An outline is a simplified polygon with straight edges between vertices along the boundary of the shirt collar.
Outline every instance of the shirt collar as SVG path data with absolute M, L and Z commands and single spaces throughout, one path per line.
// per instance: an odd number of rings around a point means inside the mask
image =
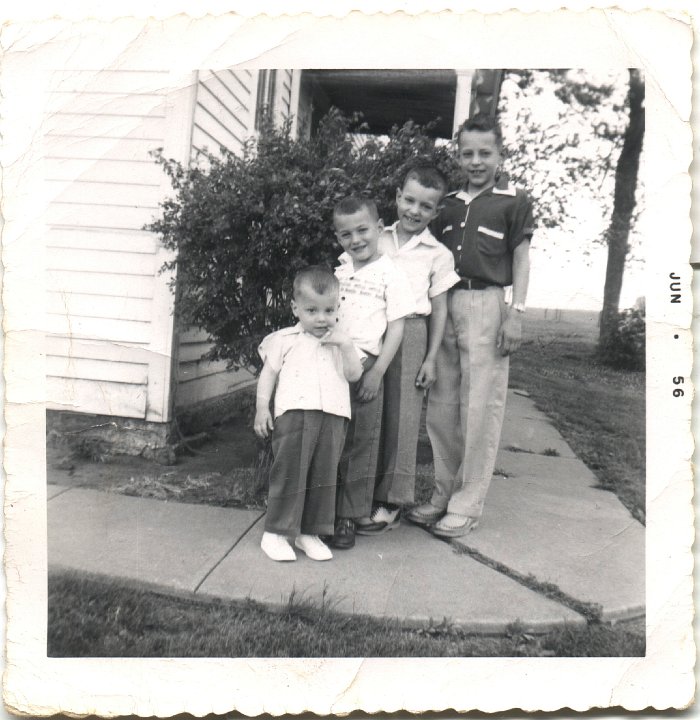
M 476 197 L 493 194 L 498 195 L 516 196 L 516 187 L 510 183 L 507 176 L 501 176 L 494 186 L 480 193 L 476 196 L 472 197 L 464 190 L 460 190 L 453 194 L 455 197 L 461 200 L 466 204 L 468 204 Z
M 440 245 L 428 227 L 427 227 L 420 233 L 414 236 L 402 247 L 404 247 L 410 243 L 416 244 L 421 243 L 434 247 Z M 398 221 L 397 221 L 386 229 L 391 232 L 396 246 L 398 249 L 398 238 L 397 234 Z

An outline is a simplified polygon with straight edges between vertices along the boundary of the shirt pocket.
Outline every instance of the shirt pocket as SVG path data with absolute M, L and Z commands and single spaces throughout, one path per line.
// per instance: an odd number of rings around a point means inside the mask
M 482 254 L 489 256 L 501 256 L 505 254 L 507 250 L 507 244 L 504 232 L 481 225 L 477 227 L 477 247 Z

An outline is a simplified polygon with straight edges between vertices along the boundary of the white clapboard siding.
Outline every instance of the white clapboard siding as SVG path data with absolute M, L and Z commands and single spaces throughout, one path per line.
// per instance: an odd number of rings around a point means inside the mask
M 71 228 L 53 227 L 46 233 L 46 247 L 51 248 L 60 248 L 94 250 L 105 252 L 136 253 L 155 255 L 158 239 L 152 233 L 145 231 L 112 231 L 102 230 L 98 231 L 84 228 Z
M 151 158 L 144 160 L 111 160 L 87 158 L 71 158 L 51 157 L 44 161 L 46 179 L 50 181 L 88 181 L 112 183 L 121 183 L 131 178 L 138 178 L 139 186 L 148 185 L 159 187 L 163 179 L 163 169 Z
M 236 372 L 224 372 L 209 376 L 192 379 L 178 384 L 176 399 L 176 407 L 184 408 L 212 398 L 221 396 L 231 393 L 240 388 L 250 384 L 254 379 L 252 375 L 244 370 Z
M 107 321 L 102 318 L 71 316 L 64 314 L 49 312 L 46 319 L 47 331 L 52 334 L 61 335 L 69 335 L 76 338 L 96 340 L 106 342 L 131 342 L 149 344 L 151 337 L 151 326 L 149 322 L 114 319 Z
M 48 270 L 76 270 L 86 272 L 95 272 L 125 275 L 139 275 L 151 278 L 156 274 L 156 256 L 142 253 L 130 253 L 126 252 L 112 253 L 106 253 L 99 250 L 69 249 L 61 248 L 46 248 L 46 266 Z
M 158 109 L 158 114 L 151 116 L 132 116 L 74 113 L 55 113 L 45 122 L 45 129 L 48 135 L 56 135 L 89 138 L 93 137 L 116 138 L 128 137 L 156 141 L 162 141 L 165 125 L 165 119 Z
M 129 298 L 118 296 L 84 294 L 73 291 L 69 293 L 50 291 L 47 294 L 48 305 L 52 313 L 65 314 L 72 316 L 102 318 L 106 320 L 135 320 L 141 322 L 149 322 L 151 317 L 151 299 Z
M 93 360 L 101 360 L 116 363 L 134 363 L 147 366 L 150 361 L 152 353 L 145 344 L 138 345 L 130 342 L 112 343 L 105 343 L 93 340 L 83 340 L 74 338 L 70 336 L 51 335 L 46 338 L 46 349 L 47 363 L 51 356 L 77 358 Z
M 156 218 L 168 184 L 164 174 L 149 153 L 170 143 L 170 157 L 179 155 L 168 135 L 172 114 L 178 111 L 169 98 L 170 71 L 117 70 L 53 72 L 43 142 L 45 187 L 50 201 L 46 215 L 47 359 L 49 406 L 85 412 L 149 419 L 163 418 L 168 408 L 160 399 L 152 410 L 149 398 L 153 388 L 163 384 L 162 368 L 170 363 L 164 353 L 163 334 L 169 333 L 167 279 L 158 272 L 164 260 L 157 237 L 142 228 Z M 190 143 L 181 141 L 180 158 L 188 157 Z
M 56 270 L 46 269 L 46 290 L 69 294 L 75 292 L 87 294 L 104 295 L 115 297 L 140 298 L 153 299 L 155 278 L 149 279 L 143 276 L 124 275 L 93 272 L 86 272 L 79 270 Z
M 122 205 L 98 205 L 54 202 L 49 205 L 47 213 L 47 223 L 51 226 L 66 226 L 88 228 L 103 228 L 109 230 L 117 229 L 141 231 L 145 225 L 154 221 L 158 214 L 158 208 Z
M 291 113 L 291 102 L 293 78 L 293 71 L 289 70 L 282 70 L 280 74 L 281 75 L 282 87 L 280 94 L 281 107 L 280 108 L 282 115 L 285 119 L 289 117 Z
M 48 356 L 47 361 L 47 375 L 56 378 L 62 378 L 117 382 L 135 385 L 146 385 L 148 378 L 148 364 L 125 362 L 116 363 L 99 359 L 91 359 L 68 356 Z
M 181 355 L 178 371 L 178 381 L 183 382 L 228 372 L 225 361 L 202 362 L 198 361 L 188 362 L 183 362 Z
M 165 70 L 119 70 L 107 69 L 91 70 L 87 69 L 79 70 L 71 69 L 69 70 L 56 70 L 52 73 L 51 82 L 51 89 L 55 92 L 59 91 L 73 93 L 99 92 L 120 93 L 148 92 L 160 94 L 166 94 L 169 83 L 169 72 Z
M 136 161 L 146 163 L 154 162 L 150 154 L 163 144 L 155 141 L 136 138 L 80 138 L 62 135 L 53 135 L 45 137 L 46 156 L 49 161 L 53 158 L 68 159 L 88 159 L 97 160 Z M 129 174 L 125 174 L 124 178 L 129 178 Z
M 125 383 L 66 378 L 47 376 L 47 409 L 141 418 L 146 416 L 147 395 L 147 386 Z
M 252 76 L 244 72 L 235 73 L 229 70 L 200 72 L 197 86 L 192 135 L 192 147 L 195 152 L 206 150 L 214 154 L 218 153 L 221 147 L 236 153 L 241 152 L 245 141 L 253 132 L 253 123 L 254 101 L 252 97 Z
M 120 115 L 126 117 L 146 117 L 160 113 L 164 102 L 164 95 L 153 92 L 127 92 L 123 93 L 58 91 L 50 94 L 47 103 L 47 110 L 49 118 L 56 113 L 79 113 L 87 115 Z
M 142 183 L 110 182 L 99 182 L 78 180 L 72 181 L 65 181 L 49 180 L 45 185 L 50 198 L 55 202 L 106 206 L 104 205 L 156 208 L 161 199 L 161 192 L 160 187 Z

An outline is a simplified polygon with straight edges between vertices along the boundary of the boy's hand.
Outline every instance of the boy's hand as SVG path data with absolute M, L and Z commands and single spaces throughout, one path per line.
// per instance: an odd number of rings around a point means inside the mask
M 374 367 L 368 370 L 362 377 L 359 382 L 357 390 L 357 398 L 363 402 L 368 402 L 374 399 L 378 394 L 382 379 L 382 373 L 375 371 Z
M 518 350 L 521 344 L 522 338 L 522 321 L 518 313 L 509 312 L 505 320 L 500 327 L 497 338 L 497 347 L 502 355 L 508 355 Z
M 416 386 L 427 390 L 436 380 L 436 365 L 435 360 L 429 359 L 425 359 L 421 367 L 416 378 Z
M 352 342 L 349 336 L 342 332 L 336 327 L 320 338 L 320 343 L 323 344 L 335 345 L 341 347 L 348 347 Z
M 257 436 L 261 438 L 267 438 L 269 434 L 273 429 L 273 420 L 269 410 L 269 408 L 261 408 L 256 411 L 254 422 L 254 430 Z

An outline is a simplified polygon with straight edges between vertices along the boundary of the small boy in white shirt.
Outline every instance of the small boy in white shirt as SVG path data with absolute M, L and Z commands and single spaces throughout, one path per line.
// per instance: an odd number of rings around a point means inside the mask
M 339 284 L 331 269 L 313 266 L 300 271 L 294 279 L 292 310 L 299 321 L 297 325 L 277 331 L 264 338 L 259 349 L 264 365 L 257 385 L 254 430 L 261 439 L 272 433 L 273 464 L 271 468 L 265 529 L 261 543 L 262 550 L 274 561 L 294 561 L 297 556 L 287 538 L 294 538 L 294 545 L 314 560 L 330 560 L 333 554 L 318 536 L 333 535 L 338 465 L 351 412 L 349 382 L 358 380 L 362 374 L 362 354 L 350 338 L 337 327 L 339 296 Z M 270 411 L 270 401 L 274 391 L 274 421 Z
M 403 340 L 385 374 L 381 449 L 371 522 L 358 529 L 359 534 L 370 535 L 380 534 L 399 525 L 400 506 L 414 502 L 417 445 L 424 393 L 436 380 L 436 359 L 443 336 L 447 314 L 447 291 L 459 281 L 452 253 L 433 236 L 427 225 L 436 218 L 447 189 L 447 179 L 433 164 L 416 164 L 408 170 L 396 195 L 397 221 L 383 232 L 379 240 L 379 251 L 391 259 L 408 276 L 416 306 L 415 313 L 405 319 Z
M 335 272 L 340 282 L 339 326 L 367 356 L 364 362 L 362 377 L 351 387 L 352 416 L 339 469 L 336 528 L 331 543 L 334 548 L 347 549 L 355 546 L 355 532 L 371 522 L 372 501 L 377 470 L 382 413 L 383 377 L 401 342 L 405 317 L 416 311 L 413 295 L 405 274 L 388 258 L 378 252 L 378 243 L 383 227 L 374 202 L 366 198 L 350 197 L 337 204 L 333 218 L 336 236 L 344 251 Z

